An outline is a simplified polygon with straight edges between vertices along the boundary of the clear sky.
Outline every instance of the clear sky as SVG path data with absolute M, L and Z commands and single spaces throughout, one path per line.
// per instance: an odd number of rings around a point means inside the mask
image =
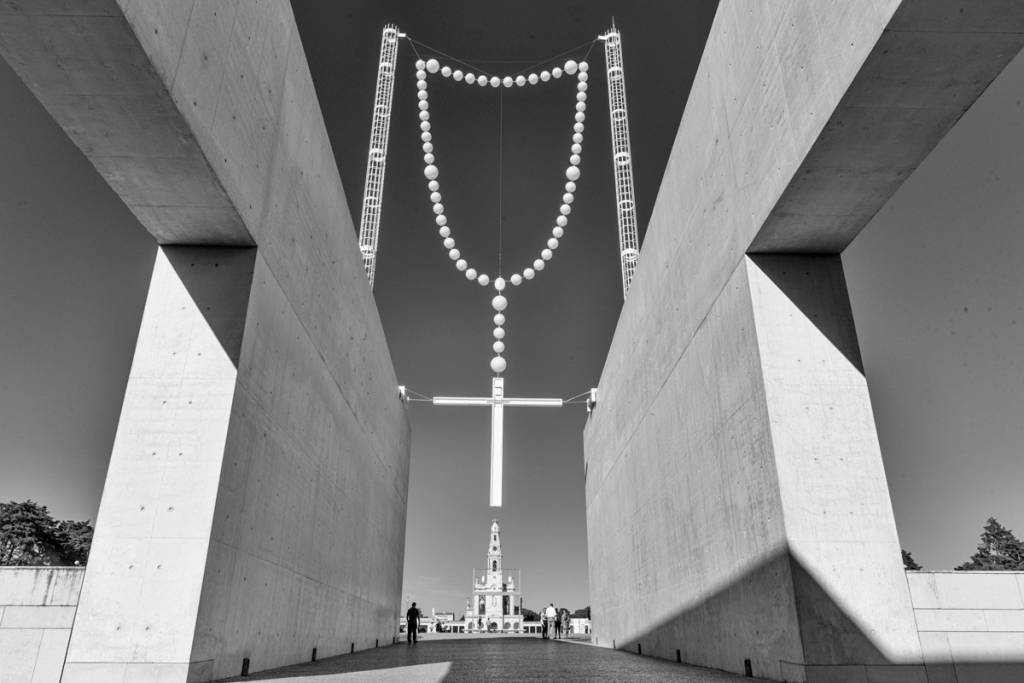
M 1024 284 L 1021 218 L 1024 214 L 1024 60 L 1017 60 L 843 255 L 901 540 L 927 568 L 950 568 L 970 555 L 987 515 L 1024 533 L 1022 434 L 1024 399 Z M 151 239 L 4 63 L 0 62 L 0 442 L 0 500 L 36 498 L 62 517 L 95 518 L 155 250 Z M 649 214 L 715 3 L 525 3 L 505 15 L 468 3 L 401 3 L 296 3 L 295 8 L 351 208 L 359 210 L 380 25 L 392 20 L 422 42 L 502 73 L 589 40 L 615 18 L 624 35 L 641 225 Z M 473 568 L 484 564 L 490 518 L 501 520 L 506 566 L 522 568 L 527 608 L 553 602 L 573 609 L 588 604 L 580 407 L 506 411 L 505 507 L 496 512 L 487 506 L 489 419 L 485 409 L 412 406 L 413 444 L 404 593 L 425 607 L 461 611 Z M 402 45 L 375 294 L 400 381 L 422 394 L 487 394 L 492 291 L 470 284 L 452 269 L 432 226 L 418 146 L 411 53 Z M 507 393 L 567 397 L 596 385 L 621 302 L 600 46 L 590 57 L 595 69 L 579 192 L 566 238 L 550 266 L 527 287 L 509 293 Z M 522 264 L 548 229 L 557 207 L 572 115 L 572 85 L 565 81 L 503 95 L 503 263 Z M 451 219 L 464 252 L 493 269 L 497 259 L 497 103 L 494 91 L 442 83 L 431 91 L 435 141 Z

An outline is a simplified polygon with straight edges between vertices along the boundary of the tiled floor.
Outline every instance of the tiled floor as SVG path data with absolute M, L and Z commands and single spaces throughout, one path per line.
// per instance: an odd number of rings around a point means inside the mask
M 585 681 L 680 681 L 686 683 L 723 683 L 754 680 L 739 676 L 591 646 L 587 644 L 534 638 L 506 638 L 502 639 L 468 639 L 424 640 L 414 646 L 400 644 L 252 675 L 244 679 L 236 678 L 231 681 L 285 681 L 289 683 L 360 683 L 397 681 L 432 683 L 550 681 L 568 682 Z

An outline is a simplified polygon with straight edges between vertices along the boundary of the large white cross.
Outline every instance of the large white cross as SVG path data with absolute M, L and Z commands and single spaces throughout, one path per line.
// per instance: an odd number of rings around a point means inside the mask
M 527 398 L 505 398 L 503 378 L 494 376 L 492 383 L 492 397 L 433 397 L 432 404 L 439 406 L 491 406 L 491 466 L 490 489 L 490 506 L 499 508 L 502 504 L 503 419 L 503 410 L 504 406 L 517 407 L 562 407 L 563 399 Z

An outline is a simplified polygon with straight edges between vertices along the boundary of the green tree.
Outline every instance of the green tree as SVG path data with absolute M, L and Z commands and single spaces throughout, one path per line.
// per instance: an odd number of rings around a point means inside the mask
M 591 616 L 591 609 L 589 605 L 584 608 L 578 609 L 571 614 L 571 618 L 585 618 L 589 619 Z
M 57 523 L 58 530 L 61 535 L 63 544 L 62 559 L 65 563 L 76 565 L 85 565 L 90 551 L 94 530 L 92 525 L 87 521 L 64 520 Z
M 917 563 L 909 551 L 901 549 L 903 562 L 905 570 L 920 570 L 924 568 L 921 565 Z
M 91 543 L 93 529 L 90 523 L 70 520 L 58 521 L 54 520 L 46 507 L 30 500 L 22 502 L 0 503 L 0 565 L 15 566 L 51 566 L 85 564 Z
M 958 570 L 1024 570 L 1024 544 L 1014 535 L 1012 531 L 1002 526 L 994 517 L 989 517 L 981 535 L 977 550 L 968 561 L 954 568 Z

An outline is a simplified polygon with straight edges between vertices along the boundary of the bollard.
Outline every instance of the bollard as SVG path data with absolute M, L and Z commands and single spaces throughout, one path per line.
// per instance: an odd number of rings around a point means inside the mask
M 317 649 L 315 646 L 312 650 L 312 654 L 311 659 L 312 663 L 317 661 Z
M 753 677 L 752 668 L 752 664 L 750 659 L 744 659 L 744 665 L 745 675 L 748 677 Z
M 249 675 L 250 659 L 247 657 L 242 660 L 241 676 L 245 677 Z
M 676 659 L 677 663 L 681 663 L 681 653 L 680 649 L 676 649 Z

